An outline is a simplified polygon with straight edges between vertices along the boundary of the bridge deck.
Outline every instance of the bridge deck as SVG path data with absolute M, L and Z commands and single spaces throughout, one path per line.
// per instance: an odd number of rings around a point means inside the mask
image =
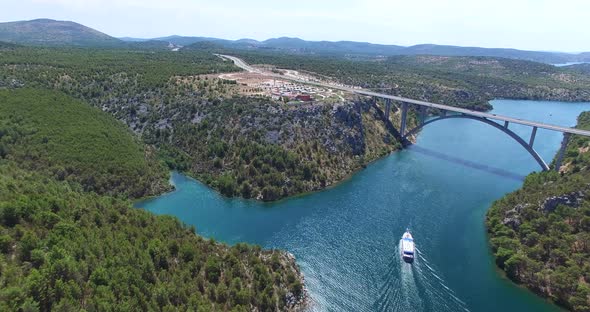
M 220 55 L 219 56 L 232 60 L 235 65 L 249 72 L 253 72 L 263 74 L 267 76 L 285 80 L 327 88 L 340 90 L 357 94 L 382 98 L 423 106 L 479 117 L 494 120 L 506 121 L 510 123 L 518 124 L 561 132 L 585 136 L 590 136 L 590 131 L 554 125 L 532 121 L 511 117 L 477 111 L 451 106 L 412 99 L 375 92 L 359 88 L 353 88 L 337 85 L 325 83 L 307 81 L 272 73 L 264 73 L 252 67 L 237 57 L 226 55 Z

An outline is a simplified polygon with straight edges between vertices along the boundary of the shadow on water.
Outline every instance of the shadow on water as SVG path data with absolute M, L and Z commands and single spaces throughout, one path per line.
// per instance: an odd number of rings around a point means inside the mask
M 437 151 L 414 145 L 408 147 L 408 151 L 416 152 L 424 155 L 443 160 L 460 165 L 466 167 L 482 171 L 493 174 L 499 176 L 511 179 L 518 181 L 523 181 L 525 177 L 516 173 L 511 172 L 506 170 L 494 167 L 479 163 L 469 160 L 463 159 L 459 157 L 448 155 Z

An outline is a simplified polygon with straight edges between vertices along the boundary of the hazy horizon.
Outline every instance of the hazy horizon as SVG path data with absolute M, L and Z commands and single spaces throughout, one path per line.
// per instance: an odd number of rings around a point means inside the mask
M 145 0 L 23 0 L 5 4 L 0 14 L 0 21 L 7 22 L 45 18 L 77 22 L 115 37 L 127 37 L 148 39 L 173 35 L 222 38 L 232 40 L 247 38 L 263 41 L 270 38 L 294 37 L 312 41 L 352 41 L 391 45 L 410 46 L 420 44 L 432 44 L 492 48 L 508 48 L 537 51 L 558 51 L 574 53 L 590 51 L 590 41 L 582 40 L 590 26 L 590 21 L 585 16 L 585 12 L 590 12 L 590 3 L 582 0 L 499 0 L 487 3 L 459 0 L 446 1 L 425 0 L 408 3 L 400 1 L 370 0 L 346 0 L 330 3 L 306 0 L 298 1 L 296 6 L 264 0 L 254 0 L 247 3 L 234 0 L 210 3 L 200 0 L 173 0 L 167 1 Z

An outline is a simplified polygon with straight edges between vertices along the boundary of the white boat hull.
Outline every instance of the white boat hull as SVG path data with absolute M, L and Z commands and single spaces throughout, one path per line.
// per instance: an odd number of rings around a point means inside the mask
M 412 263 L 414 261 L 415 255 L 415 248 L 413 238 L 409 231 L 406 231 L 402 237 L 400 241 L 400 254 L 403 260 L 408 263 Z

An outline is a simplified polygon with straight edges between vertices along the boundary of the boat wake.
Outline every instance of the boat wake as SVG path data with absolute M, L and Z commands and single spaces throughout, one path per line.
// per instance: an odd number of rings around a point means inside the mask
M 373 310 L 379 311 L 470 311 L 465 302 L 458 298 L 452 289 L 445 283 L 444 279 L 441 275 L 427 259 L 427 255 L 416 248 L 416 256 L 413 264 L 406 263 L 399 255 L 399 251 L 401 247 L 401 242 L 397 249 L 395 256 L 388 265 L 388 269 L 380 286 L 378 299 L 373 303 Z
M 416 269 L 423 285 L 424 285 L 424 289 L 428 297 L 431 297 L 433 302 L 437 305 L 444 305 L 448 311 L 457 311 L 461 310 L 465 311 L 469 311 L 466 303 L 457 297 L 455 293 L 445 282 L 441 275 L 429 262 L 426 254 L 417 248 L 416 249 L 419 261 L 416 261 Z

